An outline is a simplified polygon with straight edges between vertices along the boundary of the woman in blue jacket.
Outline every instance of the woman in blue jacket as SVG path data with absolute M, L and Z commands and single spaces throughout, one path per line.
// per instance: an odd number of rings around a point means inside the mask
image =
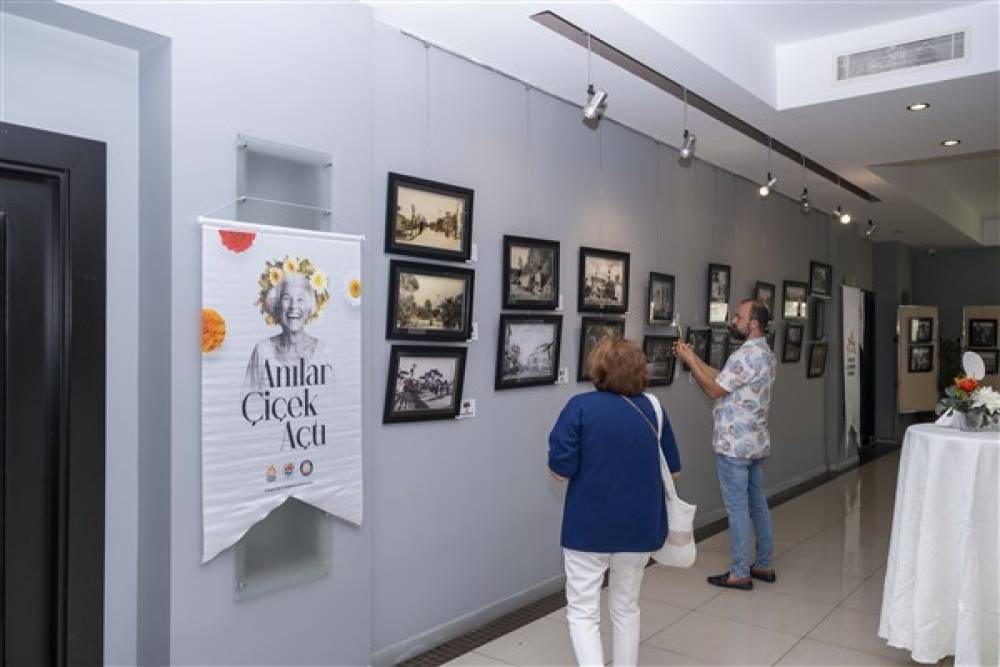
M 605 571 L 609 569 L 609 609 L 613 630 L 613 659 L 615 665 L 636 665 L 639 641 L 639 594 L 643 573 L 651 553 L 663 547 L 667 534 L 667 518 L 657 445 L 661 448 L 674 477 L 680 472 L 679 452 L 665 412 L 662 436 L 657 442 L 655 409 L 643 392 L 647 379 L 644 355 L 634 342 L 609 338 L 602 340 L 591 353 L 587 363 L 596 391 L 574 396 L 562 411 L 549 436 L 549 468 L 554 479 L 568 482 L 561 535 L 566 574 L 567 616 L 573 648 L 579 665 L 604 665 L 599 629 L 600 615 L 600 592 Z

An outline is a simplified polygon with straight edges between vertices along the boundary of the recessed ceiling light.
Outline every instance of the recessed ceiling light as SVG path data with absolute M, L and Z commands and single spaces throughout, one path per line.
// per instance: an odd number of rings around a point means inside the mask
M 959 145 L 961 142 L 961 140 L 956 138 L 950 138 L 942 141 L 941 144 L 946 147 L 953 147 Z
M 906 107 L 908 111 L 920 111 L 928 109 L 931 104 L 924 102 L 917 103 L 911 104 Z

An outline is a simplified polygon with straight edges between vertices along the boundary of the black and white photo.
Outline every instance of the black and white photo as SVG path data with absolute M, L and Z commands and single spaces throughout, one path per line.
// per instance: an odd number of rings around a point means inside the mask
M 983 360 L 985 368 L 985 374 L 990 375 L 998 375 L 998 349 L 993 349 L 991 350 L 977 350 L 976 352 Z
M 663 335 L 646 335 L 643 344 L 649 386 L 664 386 L 672 384 L 674 378 L 676 361 L 673 351 L 673 345 L 678 340 L 677 336 Z
M 727 329 L 721 328 L 713 328 L 711 332 L 708 364 L 715 368 L 721 370 L 724 366 L 729 354 L 729 333 Z
M 675 288 L 675 279 L 673 275 L 654 272 L 650 272 L 647 293 L 649 308 L 648 323 L 653 324 L 670 324 L 674 318 Z
M 468 260 L 471 255 L 472 216 L 473 210 L 473 190 L 458 186 L 390 172 L 388 178 L 385 242 L 385 252 L 456 261 Z
M 968 324 L 968 347 L 973 348 L 996 348 L 998 339 L 997 334 L 998 323 L 998 319 L 969 319 Z
M 554 310 L 558 308 L 559 292 L 559 269 L 560 243 L 556 241 L 505 235 L 503 241 L 503 309 L 540 310 Z
M 909 345 L 908 371 L 912 373 L 930 373 L 933 369 L 933 353 L 934 349 L 933 345 Z
M 383 423 L 390 423 L 454 418 L 458 413 L 461 399 L 467 348 L 455 346 L 417 346 L 393 345 L 391 349 L 383 417 Z
M 771 351 L 774 352 L 776 343 L 776 329 L 772 326 L 768 326 L 765 332 L 765 338 L 768 345 Z
M 782 362 L 789 363 L 796 363 L 800 361 L 804 334 L 804 324 L 790 322 L 786 323 L 782 355 Z
M 757 281 L 754 293 L 754 299 L 760 302 L 767 307 L 771 320 L 776 318 L 775 306 L 776 288 L 774 284 L 761 281 Z
M 630 257 L 629 253 L 585 247 L 580 247 L 579 259 L 578 312 L 624 313 L 628 310 Z
M 387 338 L 408 340 L 459 341 L 466 340 L 471 336 L 474 271 L 466 268 L 392 260 L 390 264 L 389 291 L 389 303 L 387 311 Z
M 731 287 L 731 266 L 713 263 L 708 266 L 708 324 L 713 325 L 729 325 L 729 303 Z
M 924 344 L 933 342 L 933 331 L 934 319 L 929 317 L 915 317 L 909 319 L 909 343 L 922 343 Z
M 833 270 L 831 265 L 816 261 L 810 261 L 809 294 L 814 297 L 827 298 L 832 297 L 832 282 Z
M 806 319 L 808 315 L 807 311 L 808 297 L 808 291 L 809 287 L 807 283 L 796 281 L 783 281 L 783 306 L 782 311 L 784 319 Z
M 711 333 L 711 329 L 704 327 L 692 327 L 687 330 L 686 342 L 691 345 L 697 357 L 703 360 L 707 363 L 709 360 L 709 352 Z M 684 370 L 689 371 L 690 367 L 685 363 Z
M 624 338 L 625 323 L 624 319 L 605 319 L 593 317 L 582 317 L 580 347 L 577 381 L 587 381 L 591 380 L 587 363 L 591 352 L 598 342 L 609 336 L 620 338 Z
M 813 343 L 810 348 L 809 360 L 807 370 L 807 378 L 814 378 L 823 376 L 825 372 L 828 346 L 827 343 Z
M 821 341 L 825 339 L 825 327 L 826 301 L 821 299 L 814 299 L 812 302 L 812 316 L 811 320 L 812 326 L 812 340 Z
M 495 389 L 503 389 L 551 384 L 557 380 L 560 351 L 562 315 L 524 315 L 502 314 L 500 318 L 495 384 Z

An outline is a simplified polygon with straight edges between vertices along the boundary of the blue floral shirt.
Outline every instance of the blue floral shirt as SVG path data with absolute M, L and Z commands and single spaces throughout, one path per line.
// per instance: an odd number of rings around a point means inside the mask
M 763 336 L 746 342 L 731 355 L 724 367 L 716 377 L 715 382 L 728 393 L 716 400 L 713 409 L 714 424 L 713 447 L 717 454 L 740 459 L 756 459 L 768 456 L 770 452 L 770 437 L 768 427 L 768 417 L 776 371 L 776 359 Z

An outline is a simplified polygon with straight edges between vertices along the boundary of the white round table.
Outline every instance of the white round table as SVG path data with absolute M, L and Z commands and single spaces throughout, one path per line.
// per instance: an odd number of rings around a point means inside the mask
M 1000 665 L 1000 453 L 1000 432 L 969 433 L 928 423 L 909 427 L 905 436 L 899 470 L 879 632 L 891 646 L 907 649 L 916 662 L 933 663 L 948 655 L 955 655 L 955 665 Z

